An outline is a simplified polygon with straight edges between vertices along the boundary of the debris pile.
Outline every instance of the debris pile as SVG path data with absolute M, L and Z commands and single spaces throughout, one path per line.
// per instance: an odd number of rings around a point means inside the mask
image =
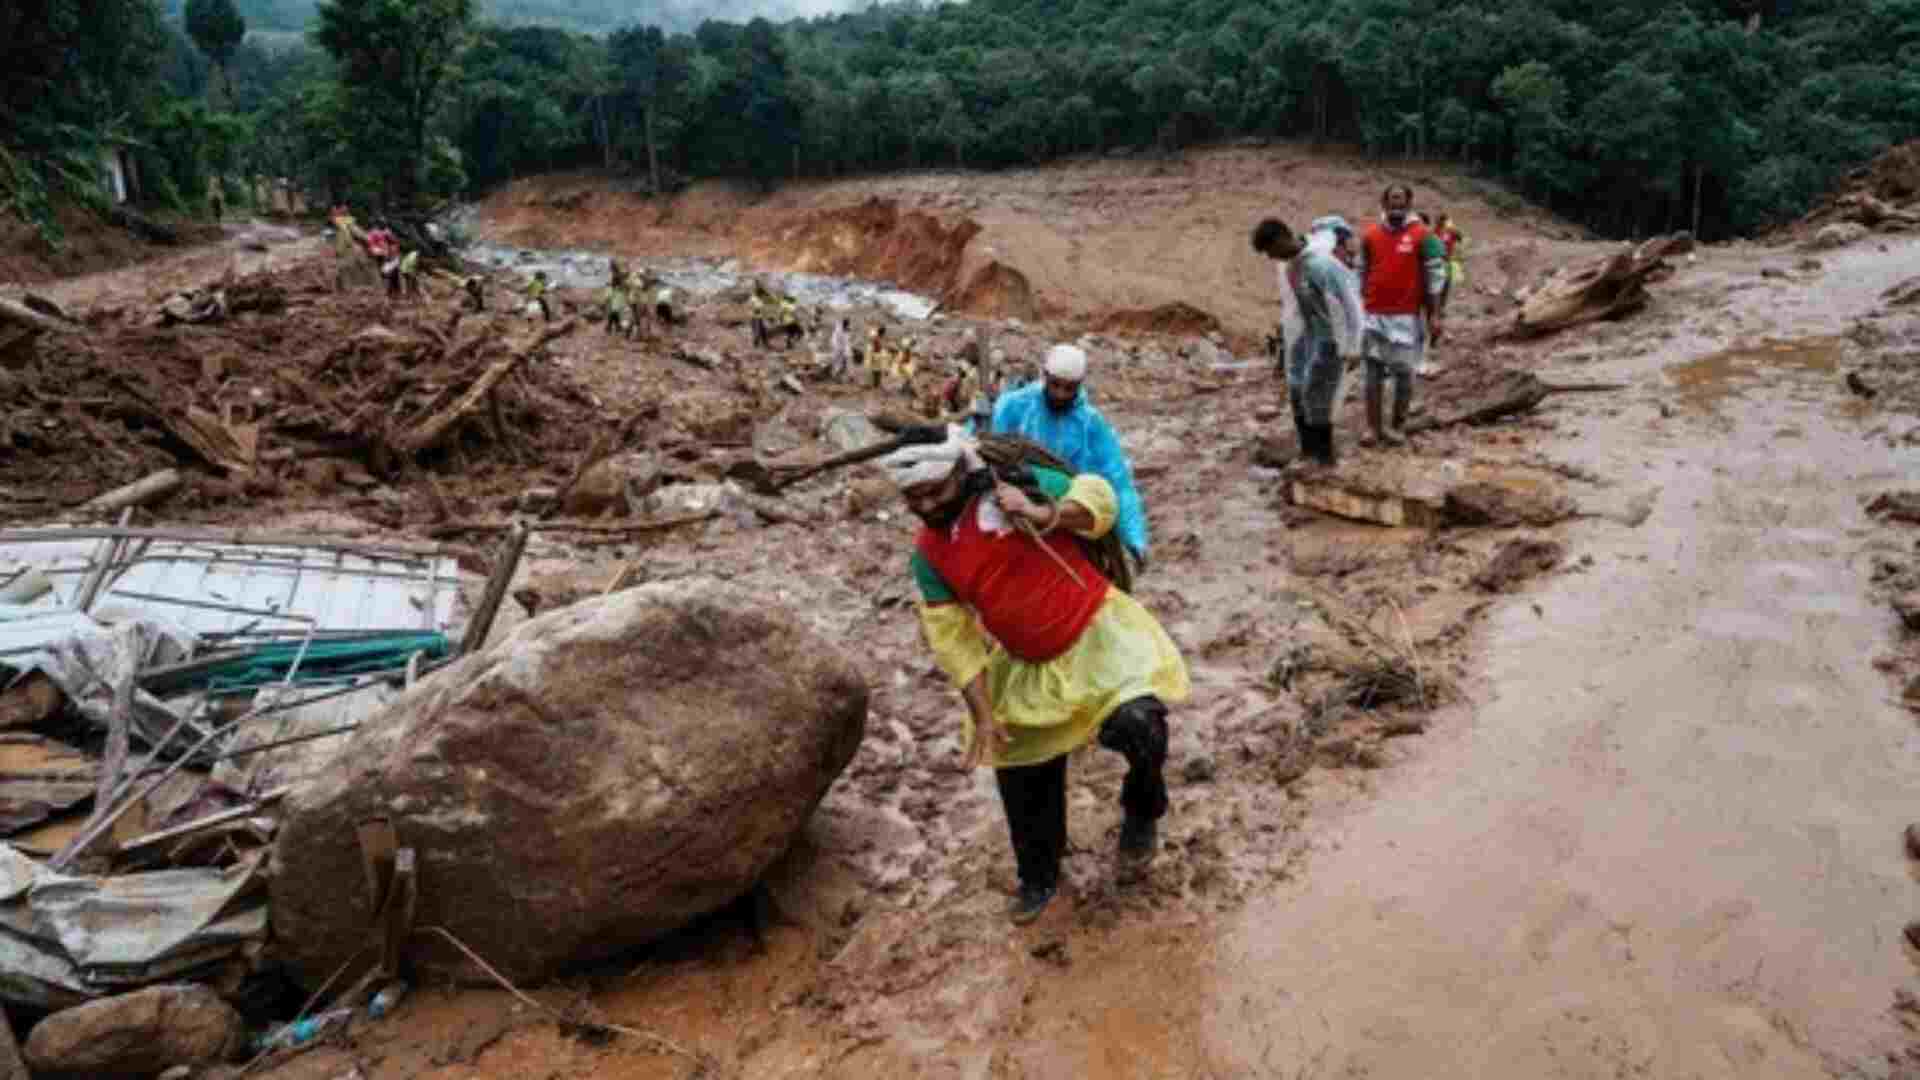
M 418 678 L 450 661 L 460 572 L 453 558 L 432 549 L 320 538 L 124 526 L 0 531 L 0 816 L 0 1001 L 17 1016 L 51 1013 L 27 1039 L 27 1056 L 38 1069 L 92 1074 L 144 1071 L 216 1060 L 237 1051 L 238 1017 L 221 1001 L 261 975 L 269 961 L 267 866 L 278 800 L 340 746 L 340 737 Z
M 1666 259 L 1690 253 L 1695 245 L 1691 234 L 1682 232 L 1652 239 L 1606 257 L 1577 266 L 1562 268 L 1526 298 L 1504 333 L 1510 338 L 1533 338 L 1592 321 L 1619 318 L 1639 310 L 1650 301 L 1645 286 L 1650 281 L 1661 280 L 1673 271 Z
M 1841 187 L 1795 225 L 1792 232 L 1805 238 L 1802 245 L 1815 250 L 1843 246 L 1872 232 L 1902 232 L 1920 228 L 1920 140 L 1912 140 L 1885 151 L 1869 165 L 1848 175 Z
M 146 312 L 96 312 L 82 333 L 60 326 L 33 328 L 34 347 L 0 348 L 0 453 L 16 483 L 45 501 L 72 505 L 110 482 L 127 481 L 176 464 L 202 465 L 238 485 L 266 486 L 307 475 L 318 461 L 374 477 L 390 477 L 411 464 L 437 470 L 446 464 L 578 453 L 600 415 L 596 397 L 563 366 L 543 361 L 546 345 L 574 328 L 571 320 L 550 326 L 498 316 L 449 317 L 426 305 L 391 303 L 372 289 L 336 294 L 324 265 L 222 282 L 172 296 Z

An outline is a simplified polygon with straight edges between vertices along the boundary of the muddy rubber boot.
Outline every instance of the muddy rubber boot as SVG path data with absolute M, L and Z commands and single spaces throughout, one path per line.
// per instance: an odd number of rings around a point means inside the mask
M 1127 815 L 1124 819 L 1119 833 L 1117 855 L 1124 862 L 1138 864 L 1150 861 L 1155 853 L 1157 845 L 1157 821 L 1151 818 Z
M 1365 446 L 1376 445 L 1384 441 L 1383 416 L 1383 381 L 1369 378 L 1365 387 L 1365 409 L 1370 435 L 1362 437 L 1361 444 Z
M 1037 887 L 1023 884 L 1009 905 L 1009 916 L 1014 925 L 1026 925 L 1032 923 L 1041 916 L 1056 894 L 1057 890 L 1056 886 Z
M 1406 445 L 1405 425 L 1410 407 L 1413 389 L 1411 376 L 1396 375 L 1394 381 L 1395 394 L 1391 415 L 1391 425 L 1385 432 L 1383 437 L 1390 445 L 1399 446 Z

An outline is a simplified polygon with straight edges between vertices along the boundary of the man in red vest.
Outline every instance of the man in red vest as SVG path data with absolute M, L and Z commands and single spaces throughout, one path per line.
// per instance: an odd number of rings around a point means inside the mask
M 1445 247 L 1441 240 L 1411 214 L 1412 190 L 1405 185 L 1392 185 L 1382 194 L 1383 219 L 1366 230 L 1355 270 L 1360 279 L 1366 312 L 1365 355 L 1365 386 L 1367 415 L 1374 441 L 1404 445 L 1404 426 L 1412 398 L 1412 381 L 1428 340 L 1439 341 L 1442 331 L 1442 305 L 1447 283 Z M 1391 427 L 1384 424 L 1384 381 L 1391 375 L 1395 388 Z
M 997 477 L 976 454 L 970 435 L 952 426 L 944 443 L 906 447 L 880 462 L 923 523 L 909 564 L 919 589 L 922 630 L 939 665 L 961 691 L 969 721 L 962 733 L 969 765 L 993 765 L 1021 882 L 1009 913 L 1018 925 L 1036 920 L 1056 893 L 1067 840 L 1067 754 L 1093 740 L 1127 758 L 1129 768 L 1120 792 L 1119 857 L 1136 865 L 1150 859 L 1168 800 L 1163 773 L 1168 744 L 1167 705 L 1188 697 L 1188 672 L 1174 643 L 1142 605 L 1102 577 L 1075 537 L 1104 537 L 1119 512 L 1112 485 L 1096 473 L 1074 475 L 1036 468 L 1020 479 L 1028 491 Z

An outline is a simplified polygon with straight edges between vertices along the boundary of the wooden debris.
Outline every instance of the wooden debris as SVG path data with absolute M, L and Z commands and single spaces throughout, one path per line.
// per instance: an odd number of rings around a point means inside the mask
M 204 817 L 134 838 L 121 845 L 120 849 L 123 854 L 133 853 L 211 828 L 256 815 L 285 796 L 293 788 L 290 784 L 267 792 L 247 804 L 211 814 Z
M 545 330 L 529 345 L 496 362 L 453 403 L 390 440 L 392 447 L 404 454 L 411 455 L 439 443 L 456 424 L 474 411 L 512 370 L 552 341 L 573 332 L 578 322 L 571 320 Z
M 481 601 L 462 639 L 459 651 L 460 655 L 468 655 L 482 648 L 517 568 L 531 533 L 525 523 L 516 523 L 491 574 Z
M 58 685 L 42 672 L 33 671 L 0 693 L 0 729 L 11 729 L 31 726 L 52 717 L 65 703 L 65 695 Z
M 707 521 L 720 515 L 717 509 L 674 517 L 623 523 L 552 521 L 527 523 L 528 531 L 578 533 L 611 537 L 615 542 L 637 535 Z M 515 521 L 456 521 L 433 525 L 426 530 L 429 536 L 440 538 L 477 532 L 496 532 L 514 528 Z
M 77 324 L 39 312 L 23 303 L 0 297 L 0 322 L 14 324 L 28 329 L 45 333 L 70 334 L 84 333 L 83 328 Z
M 1409 422 L 1406 429 L 1410 434 L 1462 425 L 1482 425 L 1532 409 L 1554 393 L 1608 392 L 1626 389 L 1626 384 L 1607 383 L 1551 384 L 1526 371 L 1506 371 L 1492 389 L 1472 399 L 1464 406 L 1443 417 L 1423 417 Z
M 1666 265 L 1665 258 L 1692 250 L 1692 235 L 1682 232 L 1649 240 L 1631 249 L 1580 266 L 1562 269 L 1529 298 L 1503 336 L 1526 338 L 1537 337 L 1575 325 L 1630 314 L 1649 302 L 1645 287 L 1648 278 Z
M 166 469 L 149 475 L 140 480 L 106 492 L 83 504 L 80 510 L 102 512 L 119 510 L 130 507 L 148 505 L 163 499 L 181 486 L 182 476 L 178 470 Z
M 0 785 L 0 835 L 10 835 L 34 827 L 58 815 L 66 814 L 94 796 L 100 769 L 96 759 L 52 739 L 26 732 L 0 732 L 0 772 L 4 773 L 5 783 Z

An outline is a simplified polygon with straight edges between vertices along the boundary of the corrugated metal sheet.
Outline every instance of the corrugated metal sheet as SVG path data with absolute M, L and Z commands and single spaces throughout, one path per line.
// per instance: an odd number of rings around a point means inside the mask
M 311 625 L 323 630 L 450 630 L 454 613 L 459 568 L 452 558 L 341 551 L 307 547 L 131 540 L 127 556 L 96 599 L 93 611 L 106 616 L 115 605 L 152 606 L 200 635 L 245 632 L 301 632 Z M 101 540 L 44 540 L 0 546 L 0 582 L 27 568 L 40 568 L 54 582 L 54 590 L 30 606 L 53 608 L 72 607 L 83 588 L 88 569 L 104 548 Z

